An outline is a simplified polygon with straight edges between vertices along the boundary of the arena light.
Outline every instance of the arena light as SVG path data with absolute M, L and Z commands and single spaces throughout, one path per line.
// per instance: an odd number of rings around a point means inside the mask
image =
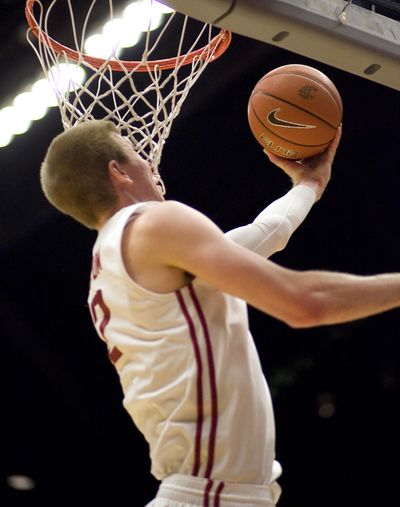
M 32 92 L 24 92 L 17 95 L 13 101 L 13 105 L 18 112 L 18 114 L 23 115 L 30 119 L 34 121 L 42 119 L 46 115 L 48 107 L 44 101 L 38 99 L 37 95 Z
M 13 135 L 8 128 L 0 124 L 0 148 L 6 147 L 10 144 L 14 137 Z
M 173 12 L 173 9 L 157 1 L 145 0 L 138 0 L 127 5 L 123 11 L 122 17 L 115 18 L 107 22 L 99 33 L 94 33 L 87 38 L 84 45 L 86 53 L 96 57 L 107 59 L 108 58 L 119 57 L 122 49 L 134 46 L 138 43 L 143 32 L 157 29 L 161 24 L 165 14 Z
M 80 88 L 85 78 L 85 72 L 83 68 L 73 63 L 66 63 L 51 69 L 48 79 L 39 79 L 30 86 L 30 91 L 21 92 L 12 100 L 10 105 L 0 110 L 0 148 L 8 146 L 16 135 L 20 135 L 26 132 L 34 121 L 38 121 L 45 116 L 49 108 L 58 106 L 57 96 L 63 96 L 72 90 Z M 106 58 L 114 56 L 118 57 L 124 48 L 131 47 L 138 43 L 142 33 L 149 29 L 154 30 L 160 26 L 165 15 L 175 11 L 161 2 L 154 0 L 138 0 L 128 4 L 123 11 L 122 17 L 118 17 L 106 23 L 99 33 L 93 34 L 85 40 L 84 46 L 87 53 L 95 57 Z
M 22 114 L 18 110 L 15 106 L 8 106 L 0 109 L 0 123 L 4 132 L 7 132 L 12 135 L 19 135 L 24 133 L 28 130 L 31 125 L 32 121 L 26 115 Z
M 64 64 L 60 64 L 51 68 L 50 73 L 48 77 L 51 84 L 56 90 L 60 95 L 64 95 L 72 90 L 80 88 L 85 78 L 86 73 L 82 67 L 76 64 L 70 63 L 66 63 Z
M 110 41 L 114 41 L 115 46 L 119 48 L 125 48 L 134 46 L 138 43 L 142 34 L 141 30 L 135 30 L 132 26 L 128 19 L 121 18 L 116 18 L 106 23 L 103 28 L 103 33 L 105 36 L 110 38 Z
M 140 0 L 142 1 L 137 1 L 130 4 L 123 10 L 123 18 L 127 20 L 134 29 L 145 32 L 149 29 L 151 30 L 155 30 L 161 25 L 163 17 L 163 9 L 159 7 L 159 3 L 151 0 Z
M 47 79 L 43 78 L 36 81 L 32 86 L 32 91 L 34 99 L 48 107 L 55 107 L 58 105 L 56 92 L 54 87 Z
M 114 57 L 118 57 L 121 51 L 120 45 L 115 41 L 113 36 L 109 34 L 101 33 L 95 33 L 87 38 L 84 45 L 86 53 L 94 57 L 106 59 Z

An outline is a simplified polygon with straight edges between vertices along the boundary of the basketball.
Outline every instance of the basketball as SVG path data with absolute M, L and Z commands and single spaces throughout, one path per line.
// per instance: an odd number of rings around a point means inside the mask
M 284 158 L 297 160 L 309 157 L 323 152 L 333 139 L 342 119 L 343 110 L 341 96 L 333 83 L 324 73 L 310 66 L 294 64 L 279 67 L 265 74 L 256 84 L 251 94 L 248 104 L 248 119 L 251 131 L 256 139 L 264 149 Z

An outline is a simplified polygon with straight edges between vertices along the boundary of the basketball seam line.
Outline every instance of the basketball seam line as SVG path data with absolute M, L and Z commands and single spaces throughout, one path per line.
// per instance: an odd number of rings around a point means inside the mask
M 330 127 L 334 129 L 338 129 L 336 127 L 325 120 L 314 113 L 304 108 L 275 95 L 265 92 L 262 90 L 258 90 L 256 89 L 252 94 L 252 96 L 257 94 L 258 93 L 274 98 L 283 102 L 287 104 L 295 107 L 308 114 L 309 114 L 324 123 Z
M 284 141 L 286 141 L 294 145 L 307 148 L 318 147 L 324 146 L 328 144 L 332 141 L 333 137 L 332 138 L 332 139 L 324 143 L 318 144 L 302 144 L 291 140 L 281 136 L 270 129 L 262 122 L 254 108 L 253 104 L 251 104 L 252 112 L 253 110 L 254 115 L 263 127 L 269 132 L 280 139 Z
M 261 82 L 275 76 L 285 75 L 289 76 L 293 75 L 307 78 L 317 83 L 323 87 L 328 94 L 332 97 L 334 101 L 337 105 L 340 111 L 341 115 L 343 114 L 343 109 L 342 105 L 338 102 L 334 94 L 331 93 L 331 92 L 324 82 L 315 77 L 313 77 L 305 73 L 303 73 L 299 71 L 292 71 L 290 72 L 280 72 L 275 74 L 269 75 L 264 76 L 260 81 Z

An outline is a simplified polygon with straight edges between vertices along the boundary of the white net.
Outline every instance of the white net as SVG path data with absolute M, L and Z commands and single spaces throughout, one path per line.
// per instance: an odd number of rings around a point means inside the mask
M 27 0 L 26 13 L 29 24 L 28 39 L 36 54 L 57 101 L 64 129 L 85 121 L 96 119 L 106 119 L 114 121 L 121 133 L 128 136 L 136 149 L 152 166 L 157 173 L 164 144 L 169 135 L 173 121 L 179 113 L 190 89 L 208 64 L 224 52 L 230 41 L 230 33 L 207 24 L 201 23 L 168 9 L 155 0 L 138 0 L 130 3 L 114 0 L 57 0 L 47 1 Z

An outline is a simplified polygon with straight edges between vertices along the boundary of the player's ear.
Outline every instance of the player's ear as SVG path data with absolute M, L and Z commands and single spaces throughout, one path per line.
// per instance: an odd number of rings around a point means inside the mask
M 128 181 L 132 181 L 130 177 L 119 163 L 115 160 L 111 160 L 108 164 L 108 174 L 112 182 L 116 184 L 126 183 Z

